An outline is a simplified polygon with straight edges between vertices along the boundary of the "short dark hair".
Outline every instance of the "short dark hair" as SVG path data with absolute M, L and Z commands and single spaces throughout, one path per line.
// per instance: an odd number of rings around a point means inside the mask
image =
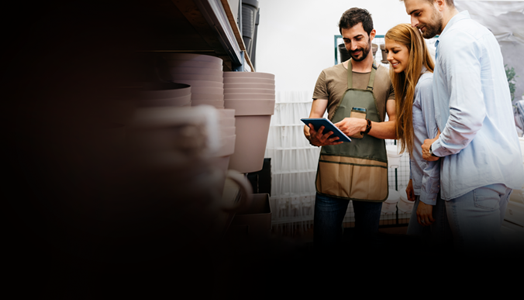
M 449 7 L 455 7 L 454 2 L 454 0 L 445 0 L 445 1 Z M 433 4 L 435 0 L 426 0 L 431 4 Z M 405 0 L 400 0 L 403 1 Z
M 365 9 L 354 7 L 353 8 L 346 10 L 343 14 L 339 22 L 339 28 L 340 34 L 342 29 L 347 29 L 351 28 L 359 23 L 362 23 L 362 26 L 369 36 L 372 30 L 374 29 L 371 14 Z

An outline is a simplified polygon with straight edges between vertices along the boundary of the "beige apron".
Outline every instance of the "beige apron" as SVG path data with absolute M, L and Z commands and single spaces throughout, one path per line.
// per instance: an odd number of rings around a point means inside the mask
M 388 173 L 387 154 L 384 140 L 365 134 L 362 139 L 353 138 L 351 142 L 345 142 L 339 145 L 323 146 L 321 149 L 316 178 L 316 189 L 319 194 L 337 198 L 361 201 L 384 202 L 388 196 Z M 367 119 L 376 122 L 382 122 L 377 109 L 376 101 L 373 94 L 373 89 L 376 67 L 373 65 L 367 90 L 352 89 L 352 67 L 351 59 L 348 63 L 348 88 L 342 100 L 337 107 L 331 121 L 336 123 L 350 116 L 351 108 L 356 107 L 365 108 L 367 112 Z

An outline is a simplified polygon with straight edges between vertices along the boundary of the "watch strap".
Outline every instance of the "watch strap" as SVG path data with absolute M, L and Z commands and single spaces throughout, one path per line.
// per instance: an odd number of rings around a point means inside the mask
M 371 120 L 367 119 L 366 118 L 367 123 L 366 130 L 360 133 L 364 134 L 368 134 L 371 128 Z

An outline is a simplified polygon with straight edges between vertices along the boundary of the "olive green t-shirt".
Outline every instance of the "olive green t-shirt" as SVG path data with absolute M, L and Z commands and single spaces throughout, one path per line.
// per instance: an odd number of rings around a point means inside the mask
M 331 120 L 335 112 L 347 89 L 347 70 L 342 63 L 323 70 L 319 76 L 316 83 L 314 92 L 313 99 L 328 99 L 328 104 L 327 108 L 328 112 L 328 118 Z M 389 70 L 379 65 L 376 71 L 375 76 L 373 91 L 377 106 L 379 116 L 383 122 L 385 118 L 387 100 L 395 100 L 394 90 L 389 75 Z M 366 90 L 371 72 L 363 73 L 353 72 L 353 88 Z

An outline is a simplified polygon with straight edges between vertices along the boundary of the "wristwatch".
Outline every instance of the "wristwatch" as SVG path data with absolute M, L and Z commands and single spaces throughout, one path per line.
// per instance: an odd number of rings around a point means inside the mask
M 366 118 L 367 123 L 366 128 L 366 130 L 361 132 L 361 134 L 368 134 L 371 128 L 371 120 L 367 119 Z

